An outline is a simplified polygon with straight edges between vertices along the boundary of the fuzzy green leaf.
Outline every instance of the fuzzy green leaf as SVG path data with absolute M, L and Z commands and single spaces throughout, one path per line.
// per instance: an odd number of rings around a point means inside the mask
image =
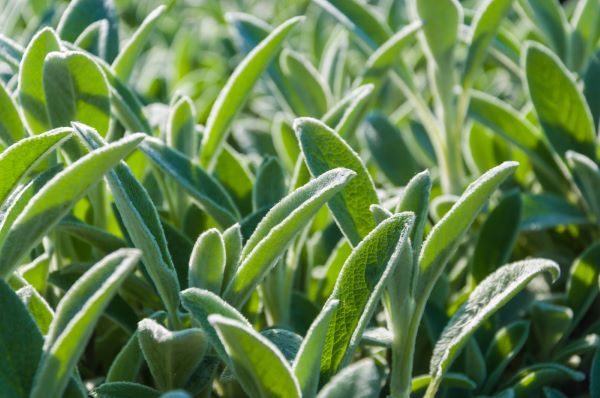
M 4 236 L 0 235 L 0 256 L 3 260 L 0 269 L 0 276 L 6 278 L 14 269 L 32 246 L 36 244 L 84 195 L 91 186 L 96 183 L 109 171 L 114 167 L 142 141 L 144 135 L 136 134 L 115 142 L 101 149 L 91 152 L 66 168 L 54 177 L 34 196 L 18 217 Z
M 530 96 L 541 124 L 548 140 L 562 158 L 568 150 L 577 151 L 591 158 L 595 156 L 595 130 L 591 113 L 585 101 L 583 94 L 578 88 L 574 79 L 556 55 L 546 48 L 539 44 L 530 42 L 524 52 L 523 58 L 526 80 Z
M 311 398 L 315 396 L 317 391 L 319 378 L 319 367 L 329 325 L 333 315 L 337 309 L 340 301 L 332 300 L 325 305 L 311 325 L 294 360 L 293 367 L 294 373 L 298 380 L 304 398 Z
M 125 46 L 116 57 L 111 66 L 114 71 L 116 76 L 121 80 L 125 82 L 129 79 L 134 67 L 136 59 L 140 54 L 152 31 L 160 18 L 166 10 L 166 6 L 159 6 L 148 15 Z
M 47 55 L 54 51 L 60 51 L 59 39 L 51 28 L 45 28 L 38 32 L 31 40 L 24 54 L 19 70 L 19 89 L 18 93 L 23 115 L 30 132 L 34 134 L 39 134 L 51 128 L 49 117 L 46 109 L 47 101 L 43 85 L 43 71 L 44 61 Z
M 330 321 L 320 366 L 322 379 L 327 380 L 333 376 L 338 369 L 349 363 L 380 298 L 384 288 L 399 262 L 401 249 L 407 241 L 414 222 L 414 215 L 410 213 L 400 213 L 389 218 L 380 224 L 358 245 L 354 249 L 346 261 L 337 279 L 333 292 L 328 301 L 339 300 L 340 305 Z
M 239 217 L 237 209 L 228 194 L 221 185 L 218 180 L 209 175 L 201 168 L 195 164 L 192 160 L 176 150 L 170 148 L 155 138 L 147 138 L 139 147 L 160 169 L 174 178 L 190 195 L 194 200 L 222 226 L 228 227 L 236 222 Z
M 20 140 L 26 136 L 25 128 L 21 119 L 21 117 L 13 100 L 8 90 L 2 82 L 0 82 L 0 109 L 4 110 L 0 116 L 0 142 L 7 146 L 12 144 Z
M 210 315 L 209 320 L 217 332 L 231 360 L 232 368 L 244 390 L 252 397 L 263 398 L 282 396 L 293 398 L 301 396 L 300 387 L 290 367 L 280 351 L 267 339 L 243 323 L 218 315 Z
M 138 340 L 151 373 L 158 388 L 164 392 L 170 389 L 183 387 L 200 363 L 207 348 L 207 344 L 204 333 L 198 328 L 191 328 L 175 331 L 170 331 L 151 318 L 146 318 L 138 323 Z
M 322 206 L 344 188 L 355 174 L 352 170 L 338 168 L 325 173 L 288 195 L 270 210 L 259 223 L 254 232 L 247 241 L 242 252 L 240 266 L 226 289 L 224 296 L 228 302 L 238 306 L 244 303 L 248 298 L 250 294 L 276 263 L 277 259 L 284 253 L 295 237 L 310 221 Z
M 295 120 L 294 125 L 307 165 L 313 176 L 319 176 L 331 169 L 338 167 L 345 167 L 357 173 L 356 177 L 348 183 L 347 189 L 330 201 L 328 205 L 342 231 L 354 247 L 375 227 L 375 222 L 369 209 L 371 204 L 379 203 L 372 179 L 365 166 L 356 152 L 334 131 L 318 120 L 309 118 L 300 118 Z
M 375 398 L 379 397 L 380 389 L 380 374 L 374 362 L 370 359 L 364 359 L 353 364 L 342 370 L 331 379 L 321 390 L 316 398 L 345 398 L 349 397 L 362 398 Z
M 53 127 L 62 127 L 69 126 L 72 121 L 84 123 L 94 128 L 104 137 L 108 131 L 110 118 L 110 101 L 108 84 L 101 70 L 89 56 L 79 52 L 52 52 L 45 57 L 43 68 L 43 82 L 45 97 L 53 99 L 46 102 L 46 106 L 50 122 Z
M 201 234 L 195 243 L 189 263 L 188 286 L 195 287 L 208 290 L 220 294 L 225 268 L 226 256 L 224 238 L 216 229 L 210 229 Z
M 22 180 L 29 171 L 41 160 L 55 149 L 68 138 L 71 136 L 71 129 L 56 129 L 40 135 L 26 138 L 12 145 L 0 153 L 0 204 L 1 206 L 9 195 Z
M 26 308 L 17 295 L 4 280 L 0 280 L 0 300 L 2 304 L 2 311 L 0 311 L 0 355 L 0 395 L 8 397 L 28 398 L 37 365 L 42 354 L 43 336 Z
M 131 249 L 122 249 L 104 258 L 83 275 L 71 288 L 61 300 L 56 310 L 56 314 L 44 343 L 44 352 L 36 373 L 30 398 L 38 398 L 52 396 L 61 396 L 65 389 L 78 360 L 94 330 L 97 321 L 110 301 L 116 293 L 127 275 L 131 272 L 138 261 L 141 253 L 137 250 Z
M 293 27 L 301 21 L 303 17 L 294 17 L 285 22 L 274 30 L 250 52 L 238 66 L 229 79 L 212 108 L 208 118 L 203 138 L 200 156 L 200 164 L 209 170 L 213 170 L 228 134 L 231 123 L 244 104 L 251 90 Z
M 510 264 L 502 267 L 482 281 L 472 293 L 465 304 L 457 311 L 449 322 L 435 346 L 430 365 L 430 373 L 434 379 L 428 390 L 435 392 L 443 375 L 472 335 L 481 324 L 526 286 L 533 278 L 546 271 L 552 274 L 553 280 L 557 279 L 560 273 L 560 269 L 557 264 L 549 260 L 526 260 Z

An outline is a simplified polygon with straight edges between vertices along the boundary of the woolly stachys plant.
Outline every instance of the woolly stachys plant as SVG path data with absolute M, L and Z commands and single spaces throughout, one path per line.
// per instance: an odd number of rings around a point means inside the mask
M 369 398 L 600 397 L 600 243 L 600 151 L 598 135 L 600 112 L 600 1 L 584 0 L 562 4 L 554 0 L 332 0 L 163 2 L 122 0 L 0 1 L 0 397 L 136 397 Z

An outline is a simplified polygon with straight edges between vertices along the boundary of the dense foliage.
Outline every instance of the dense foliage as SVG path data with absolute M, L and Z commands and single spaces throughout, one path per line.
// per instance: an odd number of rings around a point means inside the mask
M 76 397 L 356 397 L 579 397 L 600 398 L 600 144 L 600 0 L 573 0 L 561 6 L 557 0 L 183 0 L 170 2 L 121 0 L 0 0 L 0 397 Z

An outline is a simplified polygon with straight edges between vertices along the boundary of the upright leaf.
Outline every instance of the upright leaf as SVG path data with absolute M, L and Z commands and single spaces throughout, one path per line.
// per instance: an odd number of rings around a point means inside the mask
M 263 398 L 282 396 L 293 398 L 302 396 L 298 383 L 291 369 L 282 354 L 269 340 L 242 323 L 219 315 L 211 315 L 209 320 L 216 330 L 231 360 L 232 368 L 244 390 L 252 397 Z
M 54 396 L 61 396 L 65 389 L 78 360 L 94 330 L 97 321 L 123 282 L 128 273 L 130 273 L 138 261 L 141 253 L 137 250 L 131 249 L 122 249 L 104 258 L 83 275 L 71 288 L 61 300 L 56 310 L 56 314 L 44 343 L 44 353 L 37 369 L 30 398 Z
M 330 380 L 321 390 L 316 398 L 342 398 L 351 396 L 357 398 L 377 398 L 380 393 L 380 377 L 378 369 L 372 359 L 363 359 L 343 369 Z
M 218 180 L 207 173 L 190 159 L 183 154 L 167 146 L 157 139 L 153 138 L 147 138 L 140 148 L 160 169 L 174 178 L 177 183 L 189 193 L 193 200 L 221 225 L 226 228 L 235 223 L 239 216 L 237 208 L 228 194 Z
M 56 129 L 40 135 L 26 138 L 12 145 L 0 153 L 0 205 L 4 202 L 9 195 L 36 164 L 55 149 L 59 145 L 72 135 L 70 129 Z
M 58 38 L 52 29 L 48 28 L 44 28 L 35 35 L 31 40 L 23 56 L 19 70 L 19 87 L 18 94 L 24 118 L 30 132 L 34 134 L 38 134 L 49 129 L 51 125 L 48 114 L 46 109 L 47 101 L 43 85 L 43 67 L 46 56 L 50 53 L 61 49 Z
M 29 250 L 34 245 L 80 200 L 91 186 L 96 183 L 110 170 L 135 148 L 143 138 L 143 134 L 136 134 L 115 142 L 103 148 L 89 153 L 63 170 L 49 181 L 31 200 L 11 226 L 6 235 L 2 236 L 2 231 L 0 231 L 0 256 L 3 260 L 0 266 L 0 276 L 6 278 L 16 267 Z
M 114 59 L 118 52 L 119 47 L 118 26 L 118 17 L 113 0 L 76 0 L 71 2 L 67 8 L 63 13 L 58 25 L 57 30 L 61 39 L 74 43 L 78 36 L 91 24 L 99 20 L 105 19 L 109 22 L 109 27 L 104 45 L 106 53 L 106 59 L 109 63 Z
M 339 300 L 339 306 L 329 324 L 320 366 L 321 376 L 325 382 L 329 379 L 342 367 L 349 363 L 380 298 L 384 288 L 399 262 L 401 249 L 408 239 L 414 222 L 414 216 L 410 213 L 400 213 L 389 218 L 378 225 L 352 252 L 346 261 L 337 279 L 335 287 L 328 301 Z
M 220 294 L 225 268 L 226 257 L 225 244 L 222 235 L 215 229 L 210 229 L 201 234 L 198 238 L 193 249 L 189 264 L 188 285 L 191 287 L 196 287 L 208 290 Z
M 27 398 L 31 388 L 36 368 L 42 354 L 43 337 L 35 322 L 22 302 L 17 295 L 4 280 L 0 280 L 0 300 L 2 304 L 0 316 L 0 395 L 8 397 Z
M 323 308 L 311 325 L 293 362 L 293 371 L 298 380 L 304 398 L 310 398 L 315 396 L 318 388 L 319 374 L 319 367 L 322 354 L 330 321 L 339 304 L 338 300 L 330 300 Z
M 166 10 L 166 6 L 159 6 L 148 15 L 125 46 L 119 53 L 114 60 L 111 66 L 114 71 L 116 76 L 122 81 L 127 82 L 133 70 L 136 59 L 140 54 L 152 31 L 156 25 L 160 16 L 162 16 Z
M 191 328 L 175 331 L 171 331 L 150 318 L 145 318 L 138 325 L 138 337 L 139 343 L 151 373 L 158 388 L 163 391 L 183 387 L 199 365 L 207 349 L 207 344 L 202 330 L 198 328 Z
M 373 181 L 357 153 L 334 131 L 318 120 L 309 118 L 300 118 L 295 121 L 294 126 L 308 167 L 312 175 L 319 176 L 328 171 L 337 167 L 345 167 L 357 173 L 356 178 L 349 182 L 347 188 L 339 195 L 333 198 L 328 204 L 339 226 L 352 245 L 356 246 L 376 225 L 369 209 L 371 204 L 377 204 L 379 201 L 375 190 Z
M 243 62 L 239 64 L 220 93 L 210 112 L 203 137 L 200 159 L 200 164 L 209 170 L 213 170 L 228 134 L 230 126 L 234 118 L 244 104 L 247 97 L 260 76 L 282 44 L 285 38 L 294 26 L 301 21 L 302 17 L 296 17 L 288 20 L 274 30 L 246 56 Z
M 467 341 L 481 324 L 526 286 L 533 278 L 546 271 L 550 272 L 555 281 L 561 272 L 557 264 L 549 260 L 541 260 L 525 260 L 503 266 L 480 283 L 470 296 L 466 303 L 456 312 L 449 322 L 435 346 L 430 365 L 430 370 L 433 380 L 429 387 L 427 396 L 432 397 L 439 385 L 444 374 Z
M 513 162 L 506 162 L 485 173 L 469 186 L 459 199 L 431 231 L 423 245 L 419 258 L 419 262 L 422 275 L 419 280 L 418 291 L 420 296 L 419 301 L 423 302 L 427 300 L 434 285 L 441 274 L 449 258 L 455 251 L 461 239 L 483 207 L 487 200 L 497 188 L 514 170 L 519 163 Z
M 91 126 L 105 136 L 108 131 L 110 118 L 110 101 L 108 84 L 101 70 L 89 56 L 81 52 L 52 52 L 45 57 L 43 68 L 43 82 L 45 97 L 53 99 L 46 102 L 46 106 L 50 122 L 53 127 L 61 127 L 70 126 L 71 121 L 77 121 Z
M 596 163 L 591 159 L 579 153 L 569 151 L 566 155 L 569 164 L 572 170 L 577 185 L 581 193 L 582 197 L 590 212 L 595 218 L 597 223 L 600 225 L 600 192 L 598 189 L 600 182 L 600 169 Z
M 142 251 L 142 261 L 164 304 L 169 313 L 171 322 L 176 325 L 180 322 L 176 317 L 176 312 L 179 305 L 179 284 L 171 256 L 168 250 L 165 235 L 159 219 L 158 213 L 147 192 L 125 163 L 121 163 L 107 175 L 107 180 L 115 201 L 120 216 L 134 246 Z M 78 135 L 88 147 L 93 149 L 111 146 L 106 144 L 96 131 L 80 124 L 74 123 L 73 125 Z
M 0 116 L 0 142 L 7 146 L 16 142 L 26 136 L 25 128 L 21 119 L 21 117 L 13 100 L 8 90 L 2 82 L 0 82 L 0 109 L 4 110 Z
M 538 117 L 548 140 L 561 157 L 569 150 L 577 151 L 589 157 L 595 157 L 595 130 L 591 114 L 582 93 L 578 88 L 573 78 L 556 55 L 546 48 L 536 43 L 529 42 L 524 52 L 524 64 L 527 87 Z
M 566 300 L 565 304 L 573 310 L 573 318 L 571 328 L 572 329 L 576 326 L 590 308 L 598 294 L 599 288 L 598 284 L 600 272 L 600 244 L 596 243 L 588 248 L 575 260 L 570 268 L 570 272 L 566 292 Z
M 295 237 L 310 221 L 321 207 L 348 184 L 349 180 L 356 175 L 352 170 L 337 168 L 323 174 L 285 197 L 266 214 L 247 241 L 242 252 L 240 266 L 225 291 L 224 296 L 228 302 L 238 306 L 244 303 L 257 285 L 275 265 L 278 258 L 282 255 L 292 242 Z

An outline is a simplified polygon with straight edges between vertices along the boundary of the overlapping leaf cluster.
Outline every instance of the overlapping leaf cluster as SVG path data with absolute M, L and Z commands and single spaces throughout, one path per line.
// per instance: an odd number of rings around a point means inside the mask
M 0 1 L 0 396 L 5 397 L 383 397 L 600 397 L 600 166 L 600 1 L 510 0 L 399 0 L 182 1 L 76 0 Z

